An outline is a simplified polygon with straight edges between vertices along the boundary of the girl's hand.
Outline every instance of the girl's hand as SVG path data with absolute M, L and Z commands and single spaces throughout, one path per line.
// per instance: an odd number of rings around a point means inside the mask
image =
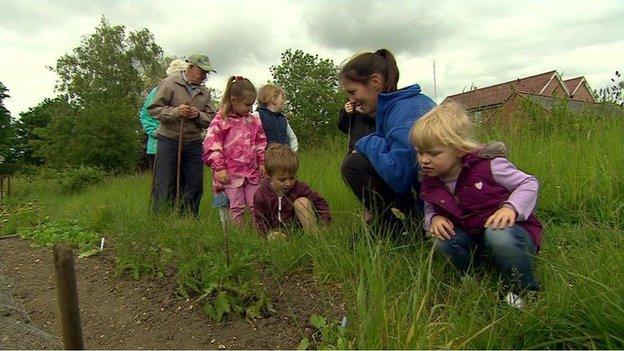
M 260 176 L 263 177 L 266 175 L 265 165 L 264 167 L 264 165 L 260 165 L 259 168 Z
M 447 218 L 440 215 L 436 215 L 432 218 L 430 231 L 431 235 L 442 241 L 450 239 L 454 236 L 454 224 Z
M 344 106 L 345 111 L 348 115 L 349 114 L 353 113 L 353 106 L 350 102 L 346 102 Z
M 505 227 L 511 226 L 515 224 L 516 216 L 516 211 L 512 206 L 508 204 L 504 204 L 501 208 L 488 218 L 484 226 L 484 227 L 488 228 L 497 229 L 505 229 Z
M 222 170 L 215 173 L 215 176 L 218 182 L 225 184 L 229 183 L 229 177 L 226 170 Z

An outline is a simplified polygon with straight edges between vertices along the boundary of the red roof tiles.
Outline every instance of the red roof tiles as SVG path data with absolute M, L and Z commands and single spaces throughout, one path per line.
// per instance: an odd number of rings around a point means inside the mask
M 464 105 L 469 110 L 473 110 L 482 109 L 487 106 L 495 107 L 501 104 L 511 96 L 514 92 L 518 91 L 536 94 L 540 94 L 542 90 L 552 79 L 556 79 L 556 71 L 551 71 L 532 76 L 514 80 L 462 93 L 449 96 L 445 99 L 451 99 Z
M 581 76 L 579 77 L 578 77 L 566 80 L 564 82 L 570 94 L 573 94 L 578 87 L 582 82 L 583 81 L 583 77 Z

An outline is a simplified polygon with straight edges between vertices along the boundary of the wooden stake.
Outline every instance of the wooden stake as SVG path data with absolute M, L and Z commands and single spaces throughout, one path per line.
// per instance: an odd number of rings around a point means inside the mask
M 81 327 L 77 283 L 74 266 L 74 258 L 72 249 L 69 245 L 63 244 L 56 244 L 54 247 L 54 257 L 56 276 L 57 297 L 62 325 L 63 342 L 66 350 L 80 350 L 84 349 L 83 337 Z

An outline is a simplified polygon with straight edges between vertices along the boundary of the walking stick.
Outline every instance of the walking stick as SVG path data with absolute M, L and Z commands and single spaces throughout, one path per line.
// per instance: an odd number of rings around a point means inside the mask
M 181 166 L 181 162 L 183 146 L 183 130 L 185 118 L 180 118 L 179 138 L 178 143 L 177 164 L 176 187 L 175 204 L 179 209 L 180 201 L 180 188 Z M 187 104 L 189 103 L 184 103 Z
M 153 201 L 154 193 L 155 179 L 155 175 L 157 164 L 157 160 L 158 148 L 157 150 L 154 158 L 154 162 L 151 171 L 151 188 L 149 202 L 148 213 L 151 213 L 154 204 Z

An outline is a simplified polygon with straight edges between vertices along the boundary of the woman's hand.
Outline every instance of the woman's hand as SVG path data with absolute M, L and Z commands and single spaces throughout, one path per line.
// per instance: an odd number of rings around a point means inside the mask
M 226 170 L 222 170 L 215 173 L 215 177 L 219 183 L 226 184 L 230 182 L 229 177 Z
M 513 226 L 515 224 L 516 216 L 516 212 L 512 205 L 504 204 L 501 208 L 488 218 L 484 226 L 484 227 L 494 229 L 505 229 L 505 227 Z
M 431 226 L 430 231 L 431 235 L 442 241 L 450 239 L 454 236 L 454 224 L 447 218 L 443 216 L 439 215 L 435 215 L 431 221 Z

